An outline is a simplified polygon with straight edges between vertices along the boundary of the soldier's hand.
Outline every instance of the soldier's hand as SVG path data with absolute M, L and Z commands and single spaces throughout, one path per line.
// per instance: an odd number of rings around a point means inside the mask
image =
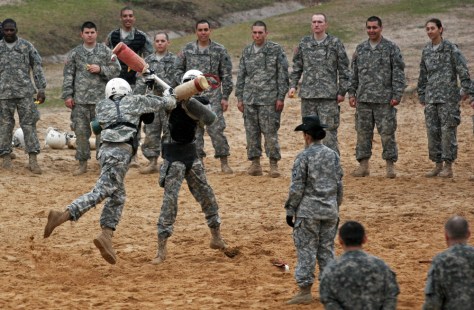
M 393 106 L 397 106 L 399 103 L 399 101 L 395 99 L 393 99 L 390 101 L 390 105 Z
M 354 97 L 350 97 L 349 102 L 350 107 L 354 108 L 355 106 L 356 108 L 357 102 L 355 97 Z
M 282 111 L 284 107 L 284 101 L 282 100 L 277 100 L 275 106 L 275 110 L 278 112 Z
M 287 224 L 291 227 L 294 227 L 293 216 L 286 216 L 286 220 Z
M 101 71 L 101 69 L 99 65 L 93 64 L 88 64 L 86 68 L 88 72 L 95 74 L 99 74 Z
M 337 102 L 340 103 L 344 101 L 345 99 L 345 97 L 341 95 L 337 95 Z
M 473 102 L 472 100 L 470 104 L 473 109 L 474 109 L 474 99 Z
M 74 107 L 75 103 L 73 98 L 68 98 L 63 102 L 65 102 L 65 106 L 69 108 L 70 109 L 72 109 Z
M 46 98 L 45 95 L 44 91 L 38 91 L 37 95 L 36 100 L 38 103 L 39 104 L 40 104 L 44 103 Z
M 294 88 L 290 88 L 289 92 L 288 93 L 288 97 L 290 98 L 294 98 L 296 91 L 296 89 Z
M 229 107 L 228 100 L 222 99 L 221 101 L 222 111 L 225 112 L 228 110 L 228 105 Z
M 244 106 L 243 101 L 238 101 L 237 106 L 238 110 L 242 113 L 244 112 Z

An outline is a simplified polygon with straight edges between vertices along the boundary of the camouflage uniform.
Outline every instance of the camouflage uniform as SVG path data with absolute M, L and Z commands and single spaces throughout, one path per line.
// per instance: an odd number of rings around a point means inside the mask
M 334 238 L 336 234 L 338 219 L 339 207 L 342 202 L 343 192 L 342 179 L 343 173 L 337 153 L 320 143 L 313 143 L 297 156 L 293 166 L 291 183 L 288 197 L 285 206 L 287 216 L 296 216 L 293 234 L 298 259 L 295 271 L 295 278 L 299 287 L 305 287 L 314 284 L 314 273 L 317 259 L 319 264 L 320 274 L 325 267 L 334 257 Z
M 425 291 L 425 303 L 423 307 L 424 310 L 439 309 L 446 309 L 465 310 L 472 309 L 474 304 L 474 247 L 464 244 L 455 244 L 445 251 L 439 254 L 435 257 L 429 270 Z
M 319 43 L 314 39 L 313 35 L 303 37 L 295 51 L 293 59 L 293 70 L 290 76 L 290 88 L 297 88 L 301 76 L 303 75 L 302 85 L 298 95 L 302 98 L 301 105 L 301 116 L 318 115 L 322 123 L 329 125 L 326 130 L 327 136 L 322 142 L 327 146 L 339 153 L 337 137 L 337 132 L 340 121 L 340 109 L 337 100 L 338 95 L 344 96 L 349 88 L 350 78 L 349 61 L 343 43 L 337 38 L 328 34 L 324 41 Z
M 340 257 L 330 263 L 323 272 L 321 282 L 319 287 L 320 291 L 320 298 L 326 309 L 338 309 L 369 310 L 374 309 L 395 310 L 399 291 L 395 273 L 380 259 L 374 256 L 369 255 L 361 250 L 355 250 L 351 251 L 347 251 Z
M 101 172 L 96 184 L 92 190 L 73 201 L 68 207 L 72 220 L 77 221 L 81 216 L 107 197 L 100 220 L 101 227 L 107 227 L 114 230 L 120 219 L 126 196 L 124 184 L 124 180 L 132 154 L 131 142 L 137 133 L 137 128 L 142 114 L 156 112 L 170 105 L 169 99 L 161 98 L 153 95 L 143 96 L 124 96 L 120 101 L 115 102 L 110 99 L 105 99 L 99 102 L 96 107 L 96 118 L 103 128 L 100 137 L 101 145 L 99 153 Z M 117 114 L 120 109 L 120 116 Z
M 261 157 L 262 153 L 261 144 L 261 136 L 263 133 L 265 140 L 265 150 L 267 157 L 277 160 L 281 160 L 280 147 L 278 141 L 278 131 L 280 127 L 281 111 L 275 111 L 275 105 L 277 100 L 284 101 L 285 96 L 288 91 L 288 62 L 285 53 L 281 46 L 273 42 L 268 41 L 255 53 L 255 44 L 253 43 L 244 48 L 240 61 L 235 94 L 238 100 L 243 102 L 245 106 L 243 114 L 247 140 L 247 155 L 250 160 Z
M 11 153 L 12 151 L 12 136 L 15 123 L 14 114 L 16 109 L 18 112 L 20 122 L 20 126 L 23 130 L 25 142 L 25 152 L 38 154 L 41 151 L 36 129 L 36 124 L 39 119 L 39 112 L 34 102 L 33 95 L 37 92 L 44 92 L 46 85 L 45 77 L 42 69 L 41 58 L 37 51 L 31 43 L 19 37 L 14 47 L 10 49 L 4 40 L 0 40 L 0 156 Z M 32 83 L 30 75 L 31 71 L 33 76 L 34 84 Z
M 228 100 L 233 88 L 232 77 L 232 63 L 226 49 L 221 45 L 211 40 L 209 47 L 204 50 L 200 50 L 196 42 L 191 42 L 187 44 L 177 56 L 175 65 L 177 78 L 181 78 L 186 71 L 193 69 L 198 70 L 206 74 L 212 74 L 218 76 L 221 81 L 221 87 L 205 91 L 201 94 L 208 98 L 211 103 L 212 110 L 217 116 L 217 121 L 212 125 L 206 127 L 215 151 L 214 157 L 218 158 L 230 156 L 230 148 L 226 137 L 224 133 L 226 126 L 221 104 L 222 99 Z M 196 145 L 198 152 L 198 156 L 201 158 L 206 156 L 204 149 L 204 128 L 199 126 L 196 137 Z
M 460 89 L 458 86 L 458 76 L 460 80 L 462 89 L 466 94 L 470 91 L 471 82 L 467 66 L 466 60 L 456 45 L 446 40 L 442 40 L 440 45 L 435 51 L 432 47 L 432 43 L 428 43 L 423 49 L 420 67 L 420 73 L 418 83 L 418 93 L 420 102 L 425 103 L 425 119 L 427 130 L 428 139 L 429 157 L 433 162 L 439 163 L 444 161 L 453 162 L 457 157 L 457 137 L 456 139 L 457 128 L 461 121 L 460 108 Z
M 146 134 L 144 142 L 141 146 L 142 154 L 148 159 L 160 157 L 161 145 L 161 139 L 162 131 L 167 125 L 167 119 L 166 112 L 162 110 L 162 111 L 155 113 L 153 122 L 150 124 L 145 124 L 144 129 L 145 134 Z M 177 86 L 174 69 L 174 64 L 176 56 L 168 51 L 163 58 L 159 59 L 157 55 L 153 54 L 146 57 L 145 61 L 158 77 L 172 87 Z M 138 78 L 134 92 L 136 94 L 145 94 L 147 90 L 147 86 L 143 78 Z M 155 84 L 154 94 L 158 95 L 162 95 L 163 89 Z
M 200 205 L 206 219 L 209 228 L 219 228 L 221 222 L 218 211 L 218 205 L 213 191 L 207 180 L 204 167 L 196 151 L 195 143 L 179 143 L 172 138 L 170 120 L 168 120 L 168 125 L 165 129 L 163 135 L 163 156 L 164 160 L 160 170 L 160 174 L 159 185 L 164 188 L 163 202 L 158 223 L 158 235 L 159 239 L 165 239 L 171 236 L 173 232 L 173 226 L 176 220 L 178 209 L 178 195 L 183 181 L 186 179 L 190 192 Z M 166 145 L 182 147 L 194 152 L 185 155 L 189 160 L 188 164 L 180 160 L 170 161 L 166 153 Z M 185 116 L 187 124 L 186 127 L 192 129 L 190 140 L 194 140 L 195 130 L 198 125 L 197 121 Z M 178 107 L 175 109 L 180 109 L 178 101 Z M 189 100 L 196 100 L 192 98 Z
M 71 126 L 75 133 L 77 138 L 76 143 L 77 147 L 75 156 L 76 160 L 82 161 L 86 161 L 91 158 L 89 140 L 91 133 L 90 123 L 96 116 L 96 108 L 95 104 L 105 97 L 105 87 L 108 81 L 118 75 L 120 71 L 120 66 L 118 61 L 111 61 L 112 51 L 101 43 L 97 43 L 93 50 L 90 52 L 81 44 L 70 51 L 65 65 L 63 74 L 64 78 L 62 92 L 62 99 L 72 98 L 75 103 L 71 112 Z M 90 73 L 87 69 L 87 64 L 94 64 L 99 65 L 101 70 L 99 74 Z M 99 140 L 97 139 L 97 145 Z
M 398 110 L 389 103 L 393 98 L 400 103 L 405 87 L 404 63 L 399 47 L 394 43 L 383 38 L 373 50 L 368 40 L 358 45 L 352 60 L 353 73 L 349 90 L 349 97 L 356 97 L 357 102 L 355 118 L 357 135 L 356 158 L 359 161 L 370 158 L 372 154 L 372 144 L 374 128 L 376 126 L 381 138 L 383 150 L 382 158 L 389 161 L 396 162 L 398 158 L 398 151 L 395 136 L 397 124 L 396 115 Z

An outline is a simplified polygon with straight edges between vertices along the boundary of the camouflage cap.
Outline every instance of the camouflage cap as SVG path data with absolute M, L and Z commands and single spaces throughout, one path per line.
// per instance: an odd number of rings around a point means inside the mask
M 328 127 L 327 125 L 323 124 L 321 124 L 319 117 L 316 115 L 309 115 L 311 116 L 306 116 L 302 118 L 303 123 L 296 127 L 294 131 L 305 131 L 303 132 L 310 131 L 314 131 L 323 129 Z

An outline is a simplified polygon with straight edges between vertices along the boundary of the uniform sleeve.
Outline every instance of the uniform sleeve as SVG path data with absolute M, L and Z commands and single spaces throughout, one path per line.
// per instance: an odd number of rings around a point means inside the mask
M 358 70 L 358 51 L 357 48 L 352 57 L 351 65 L 352 71 L 352 72 L 349 89 L 348 92 L 350 97 L 354 97 L 357 95 L 357 91 L 359 83 Z
M 149 36 L 145 33 L 143 33 L 146 39 L 144 47 L 142 49 L 142 57 L 144 58 L 148 56 L 149 55 L 153 54 L 154 52 L 153 44 Z
M 44 91 L 46 87 L 46 81 L 44 73 L 42 67 L 42 61 L 41 57 L 38 52 L 33 46 L 29 53 L 30 62 L 32 69 L 33 73 L 33 77 L 35 85 L 38 91 Z
M 243 95 L 245 84 L 245 79 L 247 75 L 245 64 L 245 49 L 244 49 L 240 58 L 239 65 L 239 69 L 237 77 L 235 93 L 235 97 L 236 96 L 238 101 L 242 101 L 243 99 Z
M 343 200 L 343 180 L 342 182 L 343 175 L 343 171 L 340 162 L 340 160 L 339 155 L 338 157 L 336 153 L 336 162 L 337 180 L 338 178 L 337 185 L 337 203 L 338 207 L 342 204 Z
M 111 61 L 112 52 L 113 51 L 106 47 L 106 51 L 105 64 L 104 64 L 100 66 L 101 70 L 100 74 L 101 74 L 102 78 L 103 76 L 107 81 L 115 77 L 118 77 L 120 73 L 121 69 L 120 63 L 119 63 L 118 59 L 112 60 Z
M 146 93 L 146 89 L 147 85 L 146 85 L 143 77 L 139 76 L 140 77 L 137 77 L 135 88 L 134 87 L 133 94 L 136 95 L 143 95 Z
M 387 267 L 386 284 L 385 293 L 385 297 L 383 305 L 381 309 L 386 310 L 396 310 L 397 302 L 397 297 L 399 293 L 399 287 L 397 282 L 395 273 Z
M 337 298 L 334 293 L 331 287 L 331 282 L 334 278 L 332 274 L 331 275 L 331 270 L 330 266 L 326 266 L 322 274 L 321 278 L 321 282 L 319 288 L 320 299 L 322 304 L 324 305 L 325 310 L 343 310 L 343 307 L 338 303 Z
M 291 183 L 290 185 L 288 198 L 285 204 L 285 207 L 287 216 L 295 216 L 298 207 L 303 197 L 306 181 L 307 162 L 299 156 L 298 156 L 295 161 L 293 166 Z
M 63 99 L 72 98 L 74 97 L 74 83 L 76 72 L 75 57 L 75 52 L 71 51 L 67 57 L 63 72 L 63 81 L 62 94 L 61 98 Z
M 288 67 L 289 67 L 287 58 L 285 52 L 280 46 L 279 51 L 277 65 L 277 84 L 278 90 L 277 99 L 281 100 L 283 101 L 289 89 L 289 80 Z
M 338 95 L 345 96 L 350 86 L 351 74 L 349 67 L 349 60 L 343 44 L 340 42 L 338 42 L 337 50 L 338 58 L 338 72 L 339 84 Z
M 397 45 L 393 45 L 391 61 L 392 61 L 392 99 L 397 99 L 395 100 L 400 101 L 403 95 L 404 90 L 406 86 L 406 82 L 404 70 L 405 66 L 401 52 Z
M 292 88 L 297 88 L 298 84 L 299 81 L 303 72 L 303 57 L 302 55 L 301 42 L 298 47 L 295 49 L 293 59 L 292 71 L 290 75 L 290 82 L 289 87 Z
M 177 55 L 175 61 L 175 66 L 174 64 L 175 72 L 175 77 L 177 84 L 180 84 L 181 77 L 184 75 L 186 68 L 186 54 L 183 48 Z
M 232 63 L 226 49 L 223 49 L 223 51 L 221 54 L 220 64 L 219 69 L 219 75 L 221 80 L 223 99 L 228 100 L 229 97 L 233 89 L 232 74 Z
M 113 48 L 111 40 L 112 32 L 114 31 L 111 31 L 107 36 L 104 43 L 106 46 L 112 50 L 113 50 L 114 46 Z
M 438 286 L 436 276 L 436 264 L 437 263 L 433 262 L 429 269 L 425 289 L 425 301 L 423 306 L 423 310 L 441 310 L 443 306 L 443 300 L 440 289 Z
M 426 101 L 425 94 L 427 83 L 427 76 L 428 74 L 424 59 L 424 53 L 422 53 L 422 55 L 420 63 L 420 70 L 417 87 L 417 91 L 420 103 L 425 103 Z
M 462 89 L 464 93 L 468 93 L 471 89 L 471 81 L 469 71 L 467 66 L 467 62 L 465 58 L 460 51 L 456 46 L 454 46 L 453 55 L 454 60 L 457 74 L 458 74 Z

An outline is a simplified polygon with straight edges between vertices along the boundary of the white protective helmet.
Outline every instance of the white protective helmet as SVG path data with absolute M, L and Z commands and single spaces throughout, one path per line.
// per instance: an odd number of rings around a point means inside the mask
M 192 69 L 194 70 L 188 70 L 183 76 L 181 80 L 181 83 L 183 83 L 187 82 L 191 80 L 193 80 L 199 76 L 203 75 L 203 73 L 201 71 Z
M 18 147 L 24 148 L 25 146 L 24 136 L 23 132 L 21 128 L 17 128 L 14 133 L 12 141 L 13 146 Z
M 133 91 L 132 90 L 128 82 L 125 80 L 121 78 L 112 78 L 106 85 L 105 92 L 106 98 L 110 98 L 110 97 L 115 95 L 124 96 L 129 94 Z
M 60 133 L 57 129 L 50 127 L 49 127 L 46 132 L 45 143 L 47 145 L 51 148 L 54 149 L 62 149 L 66 146 L 67 142 L 67 137 L 65 133 Z

